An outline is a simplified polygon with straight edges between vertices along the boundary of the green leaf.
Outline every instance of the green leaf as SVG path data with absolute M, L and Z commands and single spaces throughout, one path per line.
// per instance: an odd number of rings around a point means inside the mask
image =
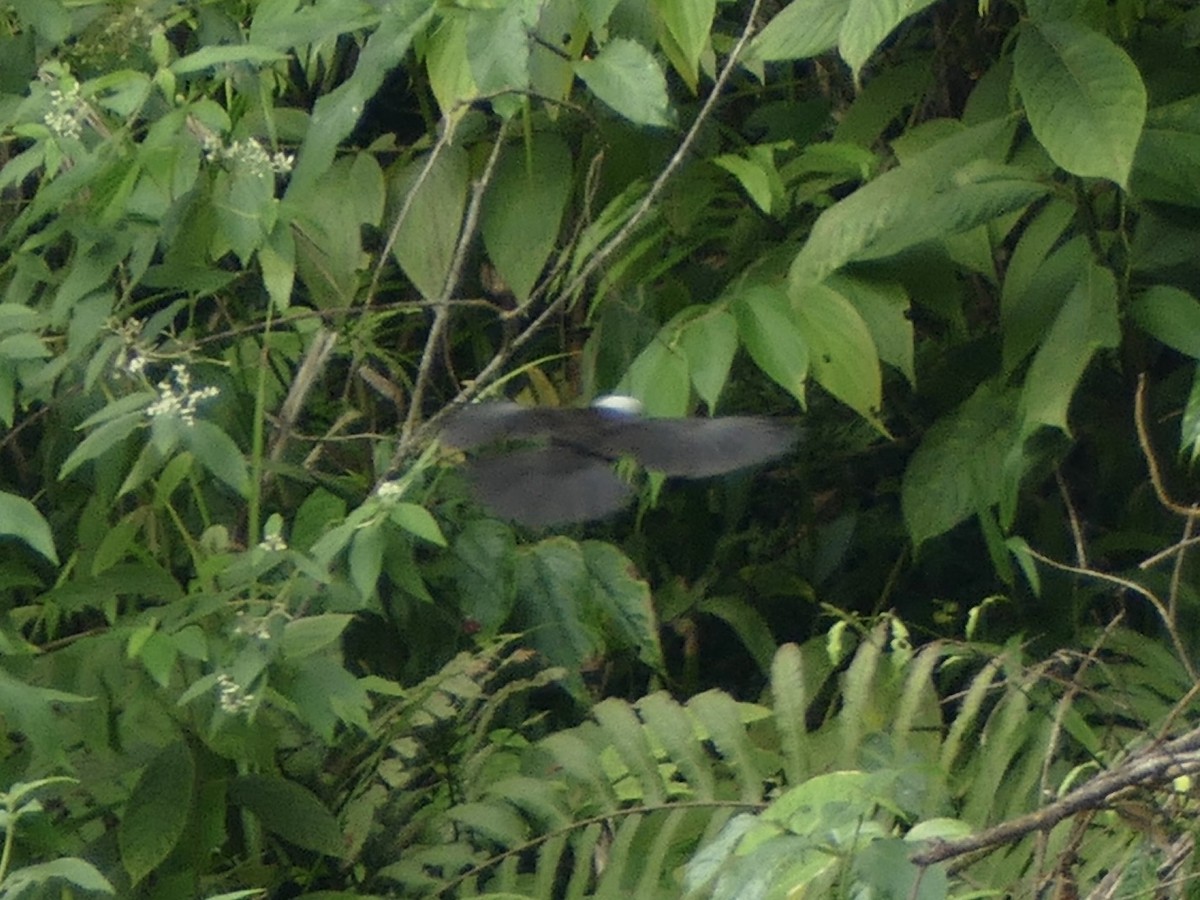
M 0 894 L 6 897 L 19 898 L 26 896 L 27 887 L 34 892 L 29 896 L 37 896 L 46 889 L 47 884 L 56 881 L 65 881 L 85 891 L 115 895 L 115 890 L 111 883 L 90 863 L 76 857 L 65 857 L 48 862 L 19 868 L 9 873 L 0 884 Z
M 353 619 L 353 615 L 328 613 L 291 620 L 287 623 L 281 637 L 281 654 L 286 659 L 295 660 L 315 653 L 337 642 L 344 631 Z
M 663 329 L 642 351 L 631 365 L 623 383 L 631 394 L 643 403 L 647 415 L 658 417 L 679 417 L 688 414 L 691 399 L 688 363 L 685 355 L 666 341 L 670 337 Z
M 17 538 L 56 566 L 59 562 L 55 548 L 53 537 L 49 524 L 34 505 L 22 497 L 10 493 L 0 492 L 0 534 Z
M 188 74 L 212 67 L 243 63 L 271 63 L 288 59 L 288 55 L 269 47 L 246 44 L 238 45 L 216 45 L 208 46 L 182 57 L 173 63 L 170 68 L 175 75 Z
M 598 98 L 619 114 L 635 124 L 662 127 L 669 127 L 672 123 L 665 76 L 653 55 L 637 42 L 619 37 L 611 41 L 593 59 L 574 62 L 575 73 Z
M 1007 154 L 1013 126 L 1008 120 L 1000 120 L 969 128 L 936 143 L 857 190 L 822 213 L 789 270 L 789 282 L 818 282 L 850 261 L 883 259 L 917 245 L 967 231 L 996 217 L 1021 208 L 1047 191 L 1044 185 L 1015 176 L 1019 171 L 997 167 L 989 161 L 1003 159 Z
M 1181 418 L 1180 453 L 1189 453 L 1193 464 L 1200 456 L 1200 363 L 1194 369 L 1191 389 Z
M 728 377 L 737 347 L 737 320 L 726 308 L 699 307 L 700 313 L 686 322 L 681 328 L 678 341 L 686 358 L 691 382 L 697 393 L 707 406 L 710 414 L 714 412 Z
M 1027 436 L 1044 424 L 1070 434 L 1067 414 L 1070 401 L 1089 361 L 1097 350 L 1118 346 L 1120 339 L 1117 306 L 1117 286 L 1111 271 L 1093 263 L 1085 269 L 1068 297 L 1034 358 L 1026 377 L 1020 404 L 1022 434 Z
M 258 171 L 247 164 L 236 163 L 232 172 L 219 171 L 213 180 L 211 201 L 217 227 L 213 233 L 210 248 L 213 258 L 219 259 L 228 252 L 233 252 L 244 267 L 263 244 L 276 225 L 278 207 L 273 173 Z
M 508 619 L 515 601 L 515 568 L 516 542 L 511 528 L 496 520 L 485 519 L 469 522 L 454 542 L 455 564 L 452 568 L 459 595 L 459 608 L 463 616 L 477 622 L 484 637 L 494 636 Z
M 1138 145 L 1131 176 L 1131 194 L 1143 199 L 1196 208 L 1200 206 L 1200 133 L 1148 128 L 1143 131 Z
M 1146 115 L 1147 95 L 1139 71 L 1128 55 L 1106 37 L 1074 21 L 1061 20 L 1026 26 L 1021 30 L 1014 53 L 1014 82 L 1021 95 L 1032 131 L 1057 165 L 1080 177 L 1105 177 L 1123 186 L 1127 183 Z
M 332 814 L 313 793 L 297 783 L 273 776 L 261 775 L 247 775 L 236 778 L 231 784 L 229 796 L 231 803 L 245 808 L 255 815 L 266 830 L 301 848 L 336 858 L 342 857 L 344 843 L 340 827 Z
M 472 9 L 467 16 L 465 35 L 465 57 L 469 64 L 474 83 L 481 95 L 492 95 L 502 91 L 519 91 L 529 88 L 530 33 L 534 33 L 537 25 L 536 16 L 530 16 L 530 4 L 516 2 L 506 4 L 498 9 Z
M 732 305 L 741 339 L 754 361 L 763 372 L 787 390 L 804 406 L 805 402 L 805 384 L 809 369 L 809 351 L 794 308 L 782 286 L 752 285 L 735 294 Z
M 715 0 L 654 0 L 654 7 L 679 53 L 678 59 L 673 59 L 675 67 L 694 92 L 698 81 L 698 68 L 700 57 L 708 43 L 716 5 Z
M 649 586 L 638 574 L 631 560 L 612 544 L 596 541 L 585 541 L 582 546 L 585 561 L 593 586 L 593 598 L 616 645 L 637 648 L 639 659 L 656 671 L 662 671 L 664 664 L 659 639 L 659 625 L 655 612 Z
M 852 304 L 836 291 L 826 285 L 814 285 L 791 290 L 793 307 L 799 329 L 809 350 L 812 375 L 819 384 L 866 419 L 882 429 L 879 417 L 882 400 L 882 377 L 878 356 L 869 329 Z
M 60 468 L 58 475 L 59 480 L 63 480 L 84 463 L 100 457 L 111 448 L 127 438 L 145 423 L 144 416 L 138 411 L 107 422 L 85 437 L 66 458 Z M 143 408 L 153 400 L 154 394 L 141 394 L 137 405 Z
M 39 336 L 28 333 L 16 333 L 0 339 L 0 360 L 22 361 L 37 359 L 44 359 L 50 356 L 51 352 Z
M 902 510 L 910 538 L 917 549 L 927 539 L 946 532 L 980 510 L 999 502 L 1001 487 L 998 474 L 1003 470 L 1006 456 L 1017 439 L 1017 395 L 986 382 L 958 409 L 938 420 L 926 433 L 912 457 L 904 474 L 901 492 Z
M 498 273 L 521 304 L 526 303 L 556 244 L 572 183 L 572 156 L 566 144 L 557 134 L 538 132 L 527 145 L 513 145 L 506 149 L 483 201 L 481 228 L 485 248 Z
M 517 610 L 524 626 L 530 629 L 529 638 L 551 664 L 564 666 L 570 672 L 578 673 L 588 661 L 601 652 L 603 645 L 598 629 L 598 618 L 589 614 L 591 587 L 584 555 L 579 544 L 565 538 L 555 537 L 518 550 L 515 569 Z
M 354 530 L 348 559 L 350 576 L 355 587 L 361 597 L 368 598 L 375 596 L 383 561 L 384 539 L 383 529 L 378 522 Z
M 192 809 L 195 769 L 192 753 L 185 742 L 180 740 L 164 748 L 150 762 L 135 785 L 121 820 L 117 836 L 123 864 L 133 884 L 139 883 L 168 857 L 178 844 Z
M 1133 320 L 1146 332 L 1164 344 L 1195 359 L 1200 359 L 1200 303 L 1188 292 L 1169 285 L 1153 285 L 1136 297 L 1130 310 Z
M 852 0 L 793 0 L 773 17 L 751 42 L 747 56 L 748 60 L 767 62 L 805 59 L 819 55 L 837 45 L 843 22 Z
M 399 215 L 405 203 L 410 203 L 407 213 L 398 230 L 393 253 L 400 266 L 428 301 L 441 296 L 459 237 L 465 205 L 468 176 L 468 163 L 466 151 L 456 145 L 444 148 L 434 161 L 422 156 L 404 170 L 391 189 L 393 215 Z M 409 202 L 409 194 L 415 192 Z
M 467 31 L 470 12 L 451 9 L 443 17 L 441 22 L 428 39 L 428 48 L 425 55 L 430 87 L 444 118 L 451 119 L 457 115 L 460 105 L 472 100 L 479 95 L 468 56 Z
M 826 280 L 826 285 L 850 301 L 865 323 L 881 360 L 899 370 L 913 386 L 916 382 L 913 326 L 910 317 L 911 304 L 906 290 L 902 284 L 838 274 Z
M 243 497 L 249 497 L 251 487 L 248 467 L 240 449 L 230 436 L 218 426 L 205 420 L 198 420 L 193 425 L 185 427 L 182 432 L 182 442 L 194 455 L 197 461 L 213 475 Z
M 286 311 L 289 307 L 294 284 L 296 269 L 296 247 L 291 225 L 281 219 L 276 221 L 275 226 L 267 240 L 259 249 L 258 260 L 262 275 L 264 286 L 277 311 Z
M 406 531 L 431 543 L 445 548 L 448 544 L 437 522 L 427 509 L 416 504 L 403 502 L 397 504 L 390 512 L 389 517 L 394 523 Z
M 931 5 L 935 0 L 850 0 L 839 32 L 839 53 L 852 70 L 856 83 L 864 66 L 870 56 L 903 21 Z

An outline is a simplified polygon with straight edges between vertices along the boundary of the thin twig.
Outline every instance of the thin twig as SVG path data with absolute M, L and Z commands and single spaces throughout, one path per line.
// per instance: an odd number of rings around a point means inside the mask
M 1147 464 L 1153 487 L 1160 502 L 1163 506 L 1180 515 L 1191 516 L 1200 513 L 1200 506 L 1194 505 L 1187 506 L 1177 502 L 1168 496 L 1164 484 L 1161 471 L 1151 443 L 1146 422 L 1145 397 L 1146 389 L 1146 376 L 1144 372 L 1139 374 L 1135 397 L 1135 424 L 1140 446 Z
M 1093 569 L 1074 566 L 1060 562 L 1029 548 L 1030 555 L 1046 564 L 1058 569 L 1112 583 L 1138 594 L 1147 599 L 1158 613 L 1170 637 L 1182 664 L 1193 681 L 1198 678 L 1168 610 L 1157 595 L 1143 586 L 1131 580 Z
M 1060 469 L 1056 467 L 1054 473 L 1056 482 L 1067 512 L 1076 551 L 1076 562 L 1079 566 L 1088 567 L 1088 561 L 1081 523 L 1071 498 L 1068 487 Z
M 424 394 L 432 375 L 434 361 L 448 325 L 450 308 L 448 302 L 459 282 L 469 246 L 474 237 L 484 194 L 493 177 L 508 131 L 508 122 L 502 122 L 484 170 L 474 184 L 471 198 L 452 259 L 435 307 L 434 320 L 427 337 L 411 393 L 409 407 L 401 432 L 400 446 L 407 444 L 420 417 Z

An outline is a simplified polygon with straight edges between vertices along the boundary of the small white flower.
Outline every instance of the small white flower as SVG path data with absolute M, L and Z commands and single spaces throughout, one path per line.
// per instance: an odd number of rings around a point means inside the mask
M 182 364 L 175 364 L 172 368 L 173 384 L 167 378 L 158 383 L 159 399 L 147 408 L 147 415 L 152 418 L 167 415 L 177 416 L 189 427 L 195 424 L 195 414 L 198 403 L 220 393 L 214 385 L 196 391 L 190 390 L 190 374 Z
M 256 695 L 248 692 L 226 673 L 220 673 L 216 679 L 219 705 L 224 712 L 233 715 L 239 714 L 246 711 L 256 700 Z
M 276 533 L 266 536 L 258 545 L 260 549 L 271 551 L 283 551 L 287 549 L 287 544 L 281 535 Z
M 69 139 L 78 139 L 82 132 L 82 128 L 87 116 L 87 108 L 81 94 L 79 84 L 75 83 L 69 89 L 54 88 L 49 91 L 50 108 L 42 119 L 44 123 L 57 137 Z

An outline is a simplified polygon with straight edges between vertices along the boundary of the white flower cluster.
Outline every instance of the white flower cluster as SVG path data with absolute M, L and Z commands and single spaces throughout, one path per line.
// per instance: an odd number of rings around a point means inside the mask
M 211 163 L 225 160 L 246 166 L 251 172 L 263 176 L 271 174 L 288 174 L 292 169 L 295 157 L 291 154 L 280 152 L 270 154 L 257 139 L 238 140 L 226 147 L 218 136 L 208 133 L 201 138 L 206 160 Z
M 218 388 L 211 386 L 197 390 L 191 390 L 190 375 L 183 364 L 176 364 L 171 368 L 174 383 L 166 379 L 158 383 L 159 399 L 149 406 L 146 411 L 150 418 L 167 415 L 178 416 L 186 426 L 194 426 L 196 406 L 201 401 L 219 394 Z
M 256 701 L 256 695 L 248 692 L 227 674 L 223 673 L 216 677 L 219 704 L 222 710 L 231 715 L 236 715 L 244 712 Z
M 114 363 L 115 368 L 131 376 L 139 376 L 144 370 L 147 359 L 138 346 L 143 322 L 139 319 L 131 317 L 121 324 L 110 322 L 109 327 L 121 339 L 122 347 Z
M 285 539 L 278 533 L 268 535 L 257 545 L 260 549 L 279 552 L 287 550 L 288 546 Z
M 50 108 L 43 118 L 44 124 L 58 137 L 68 139 L 78 139 L 82 132 L 82 126 L 87 117 L 87 107 L 82 97 L 79 84 L 75 83 L 66 90 L 55 88 L 50 90 Z

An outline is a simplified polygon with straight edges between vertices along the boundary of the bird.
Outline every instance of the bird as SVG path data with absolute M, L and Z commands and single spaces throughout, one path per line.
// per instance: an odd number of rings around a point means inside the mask
M 452 412 L 439 434 L 441 444 L 470 453 L 497 444 L 497 452 L 470 456 L 465 468 L 476 499 L 497 516 L 534 528 L 590 521 L 604 517 L 627 505 L 634 492 L 613 468 L 614 461 L 631 457 L 646 469 L 672 476 L 703 479 L 767 462 L 786 454 L 798 437 L 792 425 L 765 416 L 729 416 L 709 418 L 644 418 L 638 400 L 620 395 L 603 397 L 588 407 L 525 407 L 510 401 L 481 402 L 464 406 Z M 536 446 L 510 449 L 507 443 L 539 441 Z

